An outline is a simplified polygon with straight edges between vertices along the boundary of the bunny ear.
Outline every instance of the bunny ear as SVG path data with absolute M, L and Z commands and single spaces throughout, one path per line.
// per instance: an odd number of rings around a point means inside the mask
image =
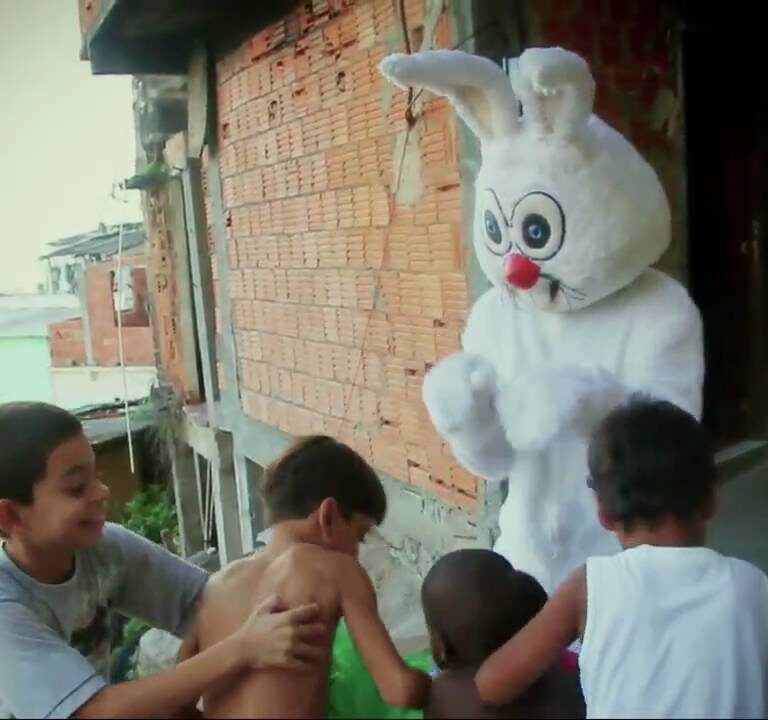
M 569 140 L 584 127 L 593 110 L 595 84 L 587 63 L 578 54 L 559 48 L 534 48 L 525 51 L 510 67 L 512 84 L 523 106 L 523 123 L 534 127 L 542 134 L 549 134 Z
M 404 89 L 409 87 L 424 88 L 435 94 L 447 97 L 459 115 L 483 143 L 518 131 L 520 125 L 517 101 L 509 80 L 504 71 L 489 59 L 453 50 L 433 50 L 410 55 L 396 54 L 386 57 L 380 65 L 380 72 L 396 85 Z

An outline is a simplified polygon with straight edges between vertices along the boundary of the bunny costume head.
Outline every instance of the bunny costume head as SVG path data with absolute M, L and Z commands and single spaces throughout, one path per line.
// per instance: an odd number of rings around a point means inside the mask
M 490 282 L 513 293 L 518 301 L 530 303 L 542 311 L 566 312 L 585 307 L 629 284 L 660 257 L 669 244 L 670 213 L 666 197 L 655 173 L 625 138 L 592 114 L 595 83 L 583 58 L 560 48 L 528 49 L 511 67 L 511 80 L 492 60 L 456 51 L 440 50 L 411 55 L 391 55 L 382 62 L 381 71 L 397 85 L 422 87 L 449 98 L 458 113 L 481 142 L 482 164 L 476 183 L 474 244 L 477 257 Z

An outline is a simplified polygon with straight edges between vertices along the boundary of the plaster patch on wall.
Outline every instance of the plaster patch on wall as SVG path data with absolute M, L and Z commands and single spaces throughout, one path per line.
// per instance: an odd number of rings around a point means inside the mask
M 392 186 L 396 192 L 396 199 L 399 204 L 410 206 L 416 205 L 421 198 L 423 191 L 423 185 L 421 175 L 421 153 L 419 143 L 420 132 L 416 126 L 410 132 L 403 130 L 397 134 L 393 154 L 394 161 L 393 168 Z

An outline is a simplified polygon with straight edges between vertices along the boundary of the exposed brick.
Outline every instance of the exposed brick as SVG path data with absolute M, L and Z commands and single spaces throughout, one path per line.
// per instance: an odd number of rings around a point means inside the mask
M 389 0 L 305 2 L 282 22 L 266 28 L 218 63 L 220 117 L 218 134 L 225 139 L 221 159 L 225 211 L 230 220 L 230 286 L 245 413 L 292 433 L 329 432 L 350 443 L 383 472 L 432 492 L 450 503 L 473 508 L 477 484 L 469 474 L 454 471 L 422 405 L 421 385 L 426 367 L 457 348 L 468 304 L 462 247 L 463 217 L 454 115 L 447 102 L 433 99 L 425 107 L 419 150 L 422 157 L 422 199 L 414 206 L 400 206 L 393 200 L 395 135 L 404 130 L 405 93 L 395 91 L 387 115 L 382 104 L 383 83 L 377 69 L 395 25 L 393 6 Z M 412 27 L 424 22 L 424 0 L 408 0 L 405 11 Z M 446 16 L 438 20 L 438 45 L 452 45 Z
M 85 274 L 87 311 L 89 316 L 94 362 L 97 366 L 112 367 L 119 365 L 118 332 L 112 294 L 112 280 L 116 267 L 116 260 L 88 266 Z M 52 362 L 55 367 L 62 367 L 87 364 L 83 319 L 53 324 L 50 329 Z M 153 336 L 148 317 L 144 313 L 134 314 L 124 313 L 123 339 L 125 364 L 133 366 L 153 366 L 155 362 Z M 129 255 L 122 258 L 123 267 L 146 266 L 148 258 L 143 255 Z M 144 284 L 138 288 L 140 297 L 146 298 L 147 288 Z M 134 325 L 137 321 L 148 323 L 143 326 Z M 168 323 L 169 331 L 175 329 Z

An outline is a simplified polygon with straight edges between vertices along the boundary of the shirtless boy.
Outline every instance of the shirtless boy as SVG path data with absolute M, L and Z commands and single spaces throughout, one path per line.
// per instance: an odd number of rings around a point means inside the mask
M 534 578 L 513 568 L 503 556 L 486 549 L 463 549 L 444 555 L 429 571 L 422 588 L 422 603 L 429 630 L 433 656 L 441 671 L 432 684 L 430 700 L 425 712 L 426 718 L 584 718 L 585 709 L 577 674 L 565 672 L 558 665 L 546 672 L 530 690 L 504 706 L 495 707 L 482 703 L 473 679 L 482 662 L 526 625 L 541 609 L 547 601 L 546 592 Z
M 262 598 L 275 594 L 288 608 L 316 601 L 329 632 L 324 657 L 309 670 L 300 672 L 264 670 L 244 673 L 237 680 L 223 682 L 202 697 L 206 717 L 293 718 L 314 718 L 326 716 L 332 636 L 342 615 L 386 703 L 396 706 L 418 708 L 426 705 L 431 678 L 403 663 L 379 616 L 373 584 L 357 561 L 358 546 L 372 527 L 384 519 L 387 498 L 375 472 L 355 451 L 325 435 L 302 439 L 265 471 L 262 494 L 273 529 L 272 541 L 262 553 L 237 561 L 211 579 L 193 636 L 187 640 L 188 653 L 199 652 L 236 632 Z

